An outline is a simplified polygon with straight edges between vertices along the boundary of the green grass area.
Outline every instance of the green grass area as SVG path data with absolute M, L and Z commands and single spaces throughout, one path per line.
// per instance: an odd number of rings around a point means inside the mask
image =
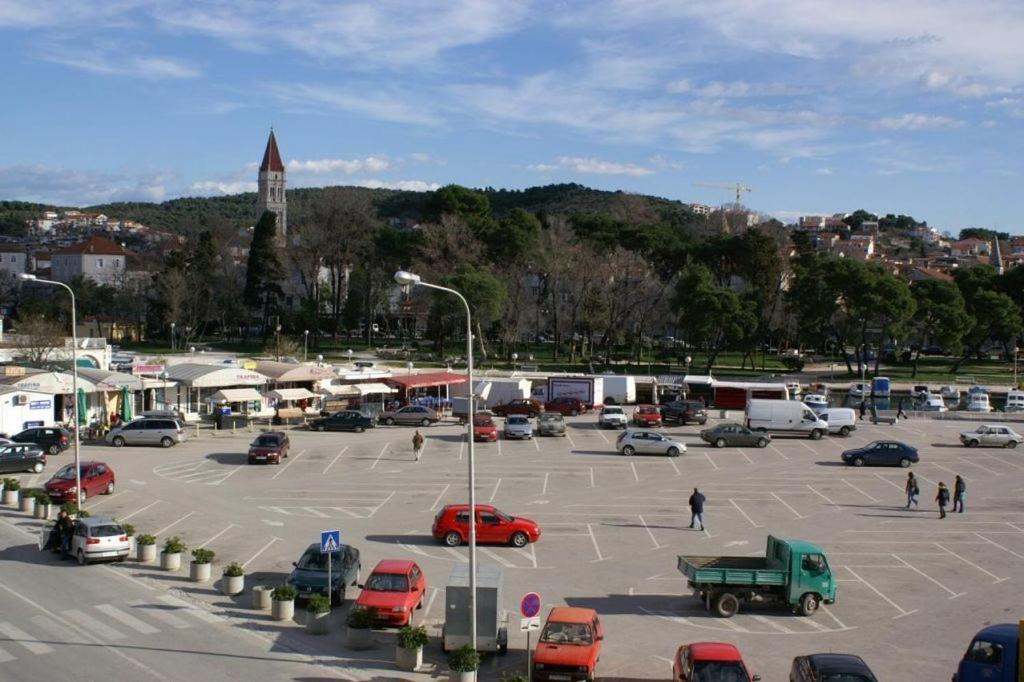
M 1013 363 L 999 360 L 970 360 L 963 363 L 954 375 L 952 371 L 956 358 L 940 357 L 922 357 L 918 365 L 917 375 L 913 376 L 913 363 L 883 363 L 878 374 L 899 382 L 930 383 L 952 384 L 958 381 L 962 383 L 975 382 L 981 384 L 993 384 L 1012 385 L 1014 377 Z M 836 362 L 835 381 L 859 381 L 860 373 L 847 373 L 845 363 Z M 1024 377 L 1024 362 L 1018 362 L 1018 381 Z M 874 363 L 870 362 L 867 368 L 866 376 L 870 379 L 874 374 Z M 827 379 L 829 373 L 819 371 L 817 375 Z

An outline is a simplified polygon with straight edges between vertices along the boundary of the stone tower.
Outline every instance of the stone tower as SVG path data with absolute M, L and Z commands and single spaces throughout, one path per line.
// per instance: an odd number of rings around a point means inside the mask
M 273 130 L 271 129 L 258 175 L 258 194 L 257 205 L 259 216 L 265 211 L 270 211 L 276 214 L 277 218 L 276 240 L 282 245 L 286 242 L 287 234 L 287 211 L 285 191 L 286 187 L 286 172 L 278 148 Z

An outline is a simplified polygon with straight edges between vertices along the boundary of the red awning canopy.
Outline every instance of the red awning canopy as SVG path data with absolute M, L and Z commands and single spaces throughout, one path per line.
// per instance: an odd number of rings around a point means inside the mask
M 389 384 L 405 390 L 420 388 L 459 384 L 467 382 L 467 376 L 448 372 L 435 372 L 431 373 L 427 373 L 404 376 L 393 376 L 383 380 Z

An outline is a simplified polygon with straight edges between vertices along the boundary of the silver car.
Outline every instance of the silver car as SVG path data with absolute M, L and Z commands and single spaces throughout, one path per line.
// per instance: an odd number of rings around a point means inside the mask
M 558 435 L 564 437 L 566 436 L 566 428 L 564 416 L 557 412 L 545 412 L 538 415 L 537 430 L 538 435 Z
M 507 439 L 532 439 L 533 435 L 533 429 L 532 424 L 527 416 L 521 415 L 510 415 L 505 419 L 504 430 L 504 437 Z
M 980 425 L 973 431 L 964 432 L 960 433 L 961 443 L 968 447 L 986 446 L 1015 448 L 1019 443 L 1024 442 L 1024 438 L 1006 425 Z
M 122 447 L 126 445 L 159 445 L 166 448 L 185 441 L 186 437 L 184 426 L 179 421 L 169 418 L 153 418 L 143 417 L 113 428 L 105 437 L 105 442 L 109 443 L 116 447 Z
M 117 561 L 122 561 L 127 558 L 130 551 L 130 540 L 123 527 L 110 517 L 100 516 L 79 519 L 75 521 L 74 530 L 70 546 L 70 553 L 81 565 L 100 559 L 113 559 Z
M 439 421 L 440 417 L 436 411 L 428 407 L 417 405 L 407 405 L 396 410 L 384 412 L 379 415 L 378 420 L 385 425 L 413 425 L 427 427 Z
M 675 457 L 686 452 L 686 445 L 683 443 L 656 431 L 640 430 L 628 430 L 620 434 L 616 442 L 616 449 L 621 455 L 631 456 L 635 454 L 657 454 Z
M 604 406 L 598 416 L 598 426 L 601 428 L 626 428 L 628 423 L 628 418 L 622 407 L 614 405 L 612 406 Z

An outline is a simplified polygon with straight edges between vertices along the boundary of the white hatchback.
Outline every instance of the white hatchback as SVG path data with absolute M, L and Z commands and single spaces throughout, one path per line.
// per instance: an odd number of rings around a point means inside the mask
M 675 457 L 686 452 L 686 445 L 683 443 L 656 431 L 640 430 L 628 430 L 620 434 L 616 442 L 616 448 L 619 453 L 626 456 L 631 456 L 635 454 L 657 454 Z
M 70 546 L 70 554 L 82 565 L 96 560 L 107 559 L 122 561 L 128 557 L 131 547 L 130 540 L 123 527 L 111 517 L 88 517 L 75 520 L 74 531 Z

